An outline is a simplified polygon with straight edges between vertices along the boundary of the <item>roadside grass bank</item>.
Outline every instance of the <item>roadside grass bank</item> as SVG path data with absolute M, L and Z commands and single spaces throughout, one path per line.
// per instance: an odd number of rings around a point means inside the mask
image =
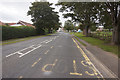
M 120 52 L 118 52 L 118 46 L 116 45 L 111 45 L 107 43 L 109 42 L 106 42 L 106 41 L 95 38 L 91 37 L 86 37 L 81 33 L 75 33 L 72 32 L 69 34 L 73 34 L 83 40 L 87 42 L 100 48 L 108 52 L 111 52 L 117 55 L 119 54 L 120 55 Z M 79 40 L 78 39 L 78 41 L 79 41 Z M 119 57 L 120 57 L 120 56 L 119 56 Z
M 79 41 L 82 45 L 87 46 L 87 45 L 82 42 L 77 38 L 75 37 L 76 40 Z
M 13 39 L 1 41 L 0 44 L 1 45 L 5 45 L 15 43 L 24 41 L 33 39 L 42 37 L 51 35 L 53 34 L 47 34 L 45 35 L 33 36 L 22 38 Z

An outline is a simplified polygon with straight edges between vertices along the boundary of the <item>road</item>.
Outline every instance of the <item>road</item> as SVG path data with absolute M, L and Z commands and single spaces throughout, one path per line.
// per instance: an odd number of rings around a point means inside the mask
M 104 66 L 100 67 L 101 63 L 100 62 L 96 62 L 97 60 L 98 59 L 91 58 L 82 46 L 81 47 L 78 43 L 70 34 L 62 32 L 61 32 L 48 36 L 42 37 L 30 40 L 20 42 L 8 45 L 4 45 L 2 48 L 2 78 L 16 78 L 20 79 L 25 78 L 110 78 L 112 77 L 111 74 Z

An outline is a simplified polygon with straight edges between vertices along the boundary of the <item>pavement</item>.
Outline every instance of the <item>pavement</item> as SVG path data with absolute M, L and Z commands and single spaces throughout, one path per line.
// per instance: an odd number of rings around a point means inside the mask
M 44 79 L 53 78 L 67 78 L 70 80 L 69 78 L 76 80 L 73 78 L 81 79 L 85 78 L 85 80 L 88 78 L 90 78 L 93 80 L 93 78 L 117 78 L 112 72 L 108 70 L 105 65 L 98 60 L 94 55 L 83 46 L 80 44 L 78 42 L 73 36 L 68 33 L 61 32 L 48 36 L 42 37 L 30 40 L 20 42 L 12 44 L 2 46 L 2 76 L 3 80 L 8 79 L 13 80 L 14 77 L 16 80 L 27 78 L 33 78 L 30 80 L 34 80 L 38 78 L 40 79 L 38 80 L 44 80 L 39 78 L 46 78 Z M 26 79 L 29 80 L 31 79 Z
M 119 73 L 119 65 L 117 64 L 120 64 L 120 58 L 118 58 L 118 56 L 110 52 L 105 51 L 98 47 L 90 44 L 83 40 L 75 36 L 77 38 L 82 42 L 87 45 L 83 47 L 86 49 L 94 55 L 94 57 L 96 57 L 102 64 L 106 66 L 106 68 L 108 68 L 110 72 L 116 76 L 120 76 L 118 75 Z

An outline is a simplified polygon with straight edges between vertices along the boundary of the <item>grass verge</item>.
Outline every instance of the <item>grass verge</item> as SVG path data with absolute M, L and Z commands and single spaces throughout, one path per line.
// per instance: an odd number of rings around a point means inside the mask
M 120 52 L 118 52 L 118 46 L 116 45 L 110 45 L 104 41 L 99 39 L 90 37 L 86 37 L 81 33 L 71 33 L 69 34 L 73 34 L 83 40 L 93 45 L 97 46 L 102 49 L 108 52 L 111 52 L 117 55 L 120 54 Z M 78 39 L 78 41 L 79 41 L 79 40 Z
M 86 44 L 85 44 L 79 40 L 79 39 L 75 37 L 76 40 L 79 41 L 82 45 L 86 46 Z
M 15 43 L 24 41 L 32 39 L 38 38 L 51 35 L 53 34 L 45 34 L 47 35 L 34 36 L 22 38 L 13 39 L 2 41 L 1 40 L 0 45 L 5 45 Z

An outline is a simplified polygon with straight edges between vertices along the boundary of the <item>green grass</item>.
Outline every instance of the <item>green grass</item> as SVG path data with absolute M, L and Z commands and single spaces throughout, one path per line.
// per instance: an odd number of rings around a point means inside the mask
M 5 45 L 15 43 L 28 40 L 38 38 L 51 35 L 53 34 L 45 34 L 47 35 L 35 36 L 28 37 L 22 38 L 13 39 L 2 41 L 1 40 L 0 45 Z
M 90 37 L 86 37 L 81 33 L 73 33 L 74 35 L 87 42 L 93 45 L 97 46 L 102 49 L 106 51 L 111 52 L 118 55 L 119 53 L 120 55 L 120 51 L 118 54 L 118 46 L 116 45 L 111 45 L 102 40 L 95 38 Z M 72 33 L 71 32 L 71 34 L 72 34 Z
M 82 45 L 86 46 L 87 45 L 82 42 L 77 38 L 74 38 L 78 40 L 76 41 L 79 41 Z
M 102 34 L 107 34 L 112 36 L 112 32 L 99 32 Z
M 100 33 L 101 36 L 103 36 L 103 34 L 108 34 L 106 35 L 112 36 L 112 32 L 95 32 L 97 33 L 95 34 Z

